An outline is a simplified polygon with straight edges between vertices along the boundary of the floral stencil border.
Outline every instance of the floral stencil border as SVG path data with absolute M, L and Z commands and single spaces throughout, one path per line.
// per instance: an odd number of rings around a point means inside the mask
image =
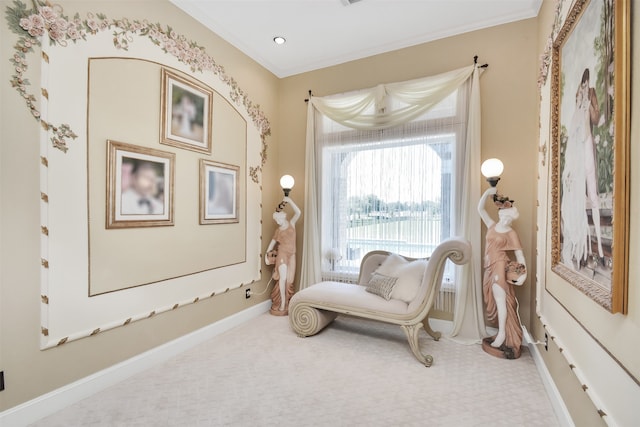
M 134 42 L 135 36 L 146 37 L 166 53 L 174 56 L 181 62 L 189 66 L 192 72 L 211 72 L 230 88 L 229 97 L 237 106 L 243 106 L 259 131 L 261 142 L 260 165 L 249 168 L 249 173 L 254 183 L 259 183 L 259 174 L 267 160 L 267 148 L 266 137 L 271 134 L 270 124 L 260 106 L 250 100 L 248 95 L 238 84 L 200 45 L 175 32 L 171 27 L 149 22 L 145 20 L 111 19 L 101 13 L 89 13 L 84 20 L 76 13 L 71 19 L 63 13 L 62 7 L 52 4 L 48 1 L 34 0 L 32 9 L 19 0 L 14 0 L 13 7 L 6 7 L 6 18 L 9 28 L 20 37 L 14 47 L 15 52 L 10 60 L 14 67 L 15 72 L 10 82 L 24 100 L 28 109 L 46 131 L 52 131 L 51 143 L 55 148 L 67 153 L 69 140 L 78 138 L 68 124 L 54 124 L 43 119 L 36 105 L 36 96 L 29 92 L 28 87 L 32 84 L 25 77 L 28 68 L 27 53 L 34 53 L 34 47 L 40 47 L 45 39 L 52 45 L 66 46 L 71 42 L 75 44 L 84 41 L 89 37 L 103 31 L 113 31 L 113 44 L 116 49 L 128 50 L 129 45 Z M 41 96 L 49 97 L 44 88 Z M 43 60 L 48 61 L 47 57 L 43 54 Z
M 563 4 L 564 0 L 556 0 L 554 20 L 551 32 L 547 40 L 543 54 L 540 57 L 540 65 L 538 81 L 538 88 L 539 90 L 546 84 L 551 63 L 553 43 L 559 33 L 561 26 L 561 19 Z

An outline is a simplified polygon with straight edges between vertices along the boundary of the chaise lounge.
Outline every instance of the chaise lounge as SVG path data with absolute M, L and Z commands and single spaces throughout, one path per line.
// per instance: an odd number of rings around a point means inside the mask
M 383 251 L 373 251 L 366 254 L 361 263 L 357 284 L 325 281 L 313 285 L 298 292 L 291 298 L 289 306 L 289 318 L 292 329 L 302 338 L 317 334 L 336 318 L 337 314 L 343 314 L 381 321 L 401 326 L 405 332 L 414 356 L 427 367 L 431 366 L 434 358 L 430 355 L 425 355 L 419 350 L 418 333 L 422 328 L 437 341 L 441 334 L 432 330 L 428 322 L 429 314 L 435 298 L 438 294 L 443 277 L 445 262 L 448 258 L 460 265 L 469 261 L 471 254 L 471 247 L 468 241 L 460 238 L 451 238 L 437 246 L 429 259 L 414 259 Z

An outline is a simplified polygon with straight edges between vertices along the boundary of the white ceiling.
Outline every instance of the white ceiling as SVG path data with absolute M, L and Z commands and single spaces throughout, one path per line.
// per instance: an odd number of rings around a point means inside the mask
M 177 6 L 273 73 L 281 78 L 454 35 L 537 16 L 542 0 L 170 0 Z M 277 46 L 273 41 L 274 36 L 284 36 L 288 42 Z

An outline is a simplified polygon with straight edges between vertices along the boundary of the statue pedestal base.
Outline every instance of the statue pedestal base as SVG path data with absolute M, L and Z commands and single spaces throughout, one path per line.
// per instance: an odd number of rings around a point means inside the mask
M 492 347 L 491 344 L 494 340 L 495 336 L 492 337 L 484 338 L 482 342 L 482 349 L 487 353 L 495 357 L 503 358 L 508 359 L 516 359 L 520 357 L 521 353 L 521 347 L 516 348 L 518 349 L 513 349 L 504 345 L 498 348 Z
M 277 316 L 287 316 L 288 314 L 288 310 L 281 311 L 279 310 L 270 309 L 270 314 Z

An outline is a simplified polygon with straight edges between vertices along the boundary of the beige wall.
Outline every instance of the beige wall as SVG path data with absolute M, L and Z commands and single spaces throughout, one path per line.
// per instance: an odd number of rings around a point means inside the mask
M 137 322 L 44 351 L 39 350 L 40 324 L 40 290 L 39 125 L 32 117 L 16 91 L 8 84 L 14 72 L 9 61 L 17 37 L 8 29 L 3 17 L 0 33 L 1 54 L 0 117 L 0 284 L 0 370 L 4 371 L 6 389 L 0 393 L 0 412 L 108 367 L 212 323 L 268 298 L 266 294 L 245 301 L 243 289 L 237 290 Z M 177 32 L 205 47 L 210 54 L 265 113 L 273 128 L 272 136 L 268 138 L 270 159 L 263 173 L 263 182 L 277 181 L 275 172 L 278 131 L 277 113 L 278 79 L 168 2 L 130 1 L 61 1 L 65 14 L 72 16 L 77 12 L 84 18 L 87 12 L 103 12 L 110 18 L 123 18 L 145 20 L 171 26 Z M 33 93 L 39 94 L 39 53 L 30 54 L 28 75 Z M 282 194 L 268 185 L 263 189 L 263 200 L 269 207 Z M 267 236 L 273 232 L 271 209 L 266 207 L 263 216 Z M 251 285 L 259 293 L 266 284 L 268 270 L 264 269 L 262 281 Z M 14 2 L 2 0 L 0 6 L 3 13 Z

